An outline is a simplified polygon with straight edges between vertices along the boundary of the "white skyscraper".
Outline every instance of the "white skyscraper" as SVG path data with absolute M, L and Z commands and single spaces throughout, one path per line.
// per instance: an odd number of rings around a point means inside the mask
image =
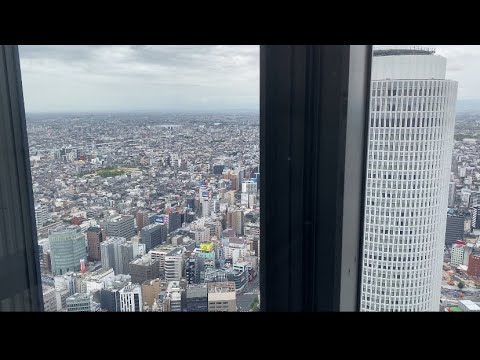
M 449 190 L 449 179 L 452 153 L 457 85 L 455 81 L 445 80 L 446 58 L 436 55 L 431 49 L 378 49 L 373 52 L 367 180 L 366 192 L 361 303 L 361 311 L 439 311 L 442 264 Z

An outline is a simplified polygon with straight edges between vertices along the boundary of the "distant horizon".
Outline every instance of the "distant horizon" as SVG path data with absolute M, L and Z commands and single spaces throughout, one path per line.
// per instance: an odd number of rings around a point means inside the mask
M 199 109 L 195 110 L 191 109 L 182 110 L 178 109 L 161 109 L 117 110 L 65 110 L 39 111 L 25 110 L 25 114 L 37 115 L 56 114 L 54 115 L 71 114 L 147 114 L 158 114 L 173 113 L 196 114 L 211 114 L 244 113 L 259 113 L 260 111 L 259 107 L 257 108 L 236 108 L 214 109 Z M 457 99 L 456 106 L 456 112 L 463 112 L 476 111 L 480 112 L 480 98 L 467 98 L 463 99 Z
M 74 111 L 69 110 L 67 111 L 25 111 L 26 114 L 128 114 L 130 113 L 147 114 L 178 113 L 184 113 L 188 114 L 197 113 L 243 113 L 250 112 L 255 113 L 259 113 L 259 109 L 226 109 L 224 110 L 220 109 L 204 110 L 206 109 L 196 110 L 169 110 L 116 110 L 108 111 L 104 110 L 98 111 L 86 111 L 88 110 Z

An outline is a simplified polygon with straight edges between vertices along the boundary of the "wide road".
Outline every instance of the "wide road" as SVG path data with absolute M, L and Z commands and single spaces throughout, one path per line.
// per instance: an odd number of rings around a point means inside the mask
M 248 284 L 242 292 L 241 294 L 237 294 L 237 306 L 239 312 L 248 312 L 252 303 L 259 293 L 259 276 L 257 275 L 253 280 L 253 281 Z

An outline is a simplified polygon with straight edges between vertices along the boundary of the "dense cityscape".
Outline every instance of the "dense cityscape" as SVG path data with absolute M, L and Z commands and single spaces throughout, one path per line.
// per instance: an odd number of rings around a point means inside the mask
M 39 255 L 45 311 L 134 312 L 259 312 L 260 214 L 259 114 L 254 112 L 229 112 L 35 113 L 27 114 L 27 122 Z M 480 312 L 480 111 L 456 109 L 458 82 L 447 77 L 447 59 L 430 48 L 378 48 L 373 51 L 370 101 L 360 304 L 360 311 L 417 311 Z
M 166 114 L 27 114 L 27 121 L 33 186 L 45 311 L 259 311 L 258 271 L 259 263 L 259 132 L 258 113 L 218 114 Z
M 471 309 L 479 312 L 480 294 L 480 210 L 480 159 L 478 155 L 480 151 L 480 112 L 466 112 L 456 114 L 455 140 L 452 161 L 449 191 L 449 209 L 447 215 L 447 220 L 445 242 L 445 254 L 443 268 L 441 310 L 460 311 L 459 302 L 467 302 Z

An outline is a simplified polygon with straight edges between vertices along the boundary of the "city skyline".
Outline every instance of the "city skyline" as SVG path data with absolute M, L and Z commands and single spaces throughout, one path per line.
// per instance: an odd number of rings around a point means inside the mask
M 59 73 L 60 82 L 76 89 L 73 93 L 59 86 L 40 95 L 52 102 L 43 103 L 51 117 L 29 109 L 25 96 L 27 130 L 42 287 L 46 310 L 53 311 L 241 311 L 258 311 L 259 298 L 260 240 L 260 143 L 258 110 L 234 110 L 239 103 L 225 101 L 233 93 L 246 94 L 258 78 L 251 70 L 257 54 L 250 45 L 236 50 L 235 46 L 81 47 L 70 46 L 57 53 L 52 64 L 33 47 L 25 47 L 27 73 L 35 69 L 37 86 L 56 77 L 56 68 L 66 72 L 73 65 L 72 82 L 66 73 Z M 358 165 L 366 168 L 364 194 L 361 269 L 358 311 L 480 311 L 480 286 L 480 161 L 477 156 L 480 143 L 480 113 L 456 112 L 457 90 L 465 92 L 471 85 L 461 87 L 462 75 L 471 70 L 458 63 L 467 52 L 455 47 L 422 45 L 379 48 L 373 53 L 368 118 L 368 152 Z M 138 106 L 179 106 L 175 109 L 125 109 L 139 97 L 145 101 Z M 90 99 L 82 110 L 57 111 L 56 106 L 73 105 L 86 99 Z M 92 112 L 91 105 L 116 107 Z M 104 98 L 106 89 L 119 90 Z M 231 109 L 208 108 L 220 104 Z M 38 58 L 46 67 L 39 72 Z M 33 88 L 32 93 L 41 93 L 41 87 Z M 187 89 L 183 99 L 176 95 Z M 63 98 L 52 95 L 63 91 Z M 232 93 L 222 93 L 226 86 Z

